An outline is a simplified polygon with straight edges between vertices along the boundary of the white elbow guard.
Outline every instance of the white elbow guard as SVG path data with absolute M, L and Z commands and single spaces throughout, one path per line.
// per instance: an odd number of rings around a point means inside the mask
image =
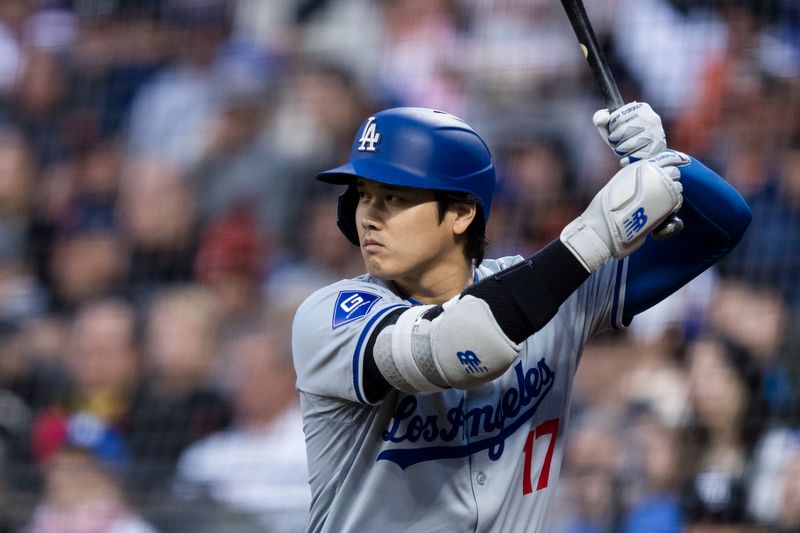
M 395 324 L 384 329 L 379 335 L 373 349 L 373 354 L 378 368 L 391 385 L 406 392 L 434 392 L 451 387 L 465 389 L 493 380 L 507 370 L 515 360 L 521 346 L 510 340 L 497 323 L 486 301 L 469 295 L 454 298 L 441 306 L 441 311 L 430 318 L 425 318 L 425 313 L 438 306 L 415 306 L 402 313 Z

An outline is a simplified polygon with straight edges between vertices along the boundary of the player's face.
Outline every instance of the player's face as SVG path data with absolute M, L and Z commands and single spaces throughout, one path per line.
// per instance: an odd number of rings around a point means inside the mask
M 405 279 L 417 281 L 424 279 L 428 273 L 441 269 L 449 264 L 462 265 L 466 262 L 458 236 L 464 232 L 474 216 L 474 210 L 466 216 L 459 209 L 448 209 L 440 221 L 438 204 L 432 190 L 392 186 L 367 180 L 358 180 L 359 200 L 355 215 L 362 255 L 368 272 L 377 278 L 401 282 Z

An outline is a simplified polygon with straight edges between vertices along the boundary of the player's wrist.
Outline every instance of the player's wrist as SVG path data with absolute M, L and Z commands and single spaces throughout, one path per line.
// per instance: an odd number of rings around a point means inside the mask
M 609 237 L 604 238 L 580 215 L 563 229 L 560 236 L 560 240 L 590 274 L 598 269 L 610 259 L 611 252 L 607 243 Z
M 682 187 L 679 181 L 680 171 L 672 164 L 662 163 L 666 168 L 661 167 L 654 159 L 630 165 L 619 171 L 597 194 L 583 213 L 563 229 L 560 239 L 590 273 L 595 271 L 611 257 L 620 259 L 628 256 L 643 244 L 648 233 L 679 208 L 682 202 Z M 664 153 L 664 161 L 683 162 L 676 153 Z

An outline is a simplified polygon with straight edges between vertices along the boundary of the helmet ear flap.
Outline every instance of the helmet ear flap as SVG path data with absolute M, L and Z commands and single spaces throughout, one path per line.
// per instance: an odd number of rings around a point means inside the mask
M 347 187 L 345 192 L 339 195 L 337 210 L 337 225 L 341 231 L 351 243 L 357 246 L 360 245 L 355 219 L 355 213 L 359 198 L 357 188 L 352 184 Z

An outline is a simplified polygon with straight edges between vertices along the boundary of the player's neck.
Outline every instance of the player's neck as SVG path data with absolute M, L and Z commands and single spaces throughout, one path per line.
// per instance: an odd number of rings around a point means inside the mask
M 420 274 L 405 276 L 394 280 L 394 283 L 403 295 L 422 304 L 439 304 L 447 301 L 465 290 L 473 282 L 474 270 L 470 261 L 441 262 L 431 269 L 426 270 Z

